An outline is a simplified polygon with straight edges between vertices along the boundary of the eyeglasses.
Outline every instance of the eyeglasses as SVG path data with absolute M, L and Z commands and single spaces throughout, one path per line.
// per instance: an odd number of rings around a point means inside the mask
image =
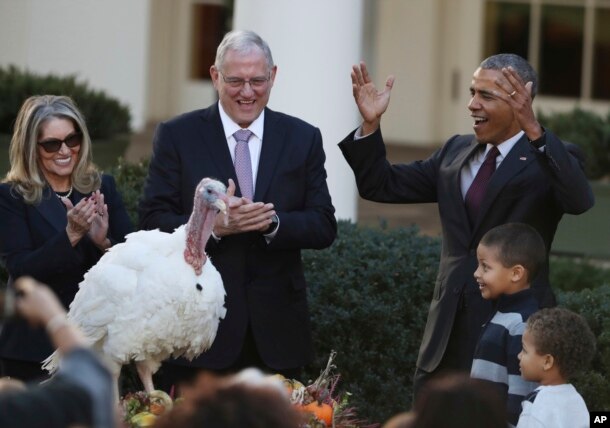
M 78 132 L 68 136 L 63 140 L 53 138 L 38 142 L 47 153 L 53 153 L 59 151 L 64 142 L 68 148 L 73 148 L 82 144 L 82 133 Z
M 252 89 L 260 89 L 264 88 L 270 79 L 270 74 L 266 77 L 259 76 L 248 80 L 236 77 L 225 77 L 223 73 L 219 72 L 222 76 L 223 80 L 229 87 L 237 89 L 244 87 L 247 82 Z

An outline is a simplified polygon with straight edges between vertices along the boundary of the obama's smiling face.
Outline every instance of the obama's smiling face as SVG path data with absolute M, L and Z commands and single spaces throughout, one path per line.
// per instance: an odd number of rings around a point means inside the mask
M 498 87 L 495 82 L 498 80 L 506 80 L 500 70 L 484 69 L 478 68 L 474 73 L 470 89 L 471 97 L 468 108 L 474 121 L 473 128 L 476 138 L 480 143 L 497 145 L 517 134 L 521 129 L 513 110 L 509 104 L 503 99 L 497 96 Z

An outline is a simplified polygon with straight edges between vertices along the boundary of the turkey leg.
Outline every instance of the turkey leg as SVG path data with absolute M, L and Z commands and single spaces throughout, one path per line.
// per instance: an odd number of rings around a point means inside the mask
M 139 361 L 135 363 L 138 374 L 141 381 L 144 387 L 145 391 L 149 393 L 153 391 L 154 389 L 152 378 L 152 371 L 147 365 L 145 361 Z

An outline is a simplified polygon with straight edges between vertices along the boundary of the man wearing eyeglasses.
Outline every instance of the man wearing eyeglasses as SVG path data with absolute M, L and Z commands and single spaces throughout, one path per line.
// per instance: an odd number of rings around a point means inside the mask
M 157 385 L 167 388 L 191 377 L 201 369 L 229 372 L 252 366 L 294 378 L 300 376 L 300 368 L 313 359 L 305 280 L 301 260 L 301 249 L 329 247 L 336 236 L 336 220 L 326 182 L 325 159 L 320 130 L 299 119 L 270 110 L 267 106 L 277 71 L 269 47 L 257 34 L 247 31 L 235 31 L 227 34 L 218 48 L 215 63 L 209 70 L 220 100 L 207 108 L 184 114 L 159 125 L 154 138 L 154 150 L 140 208 L 140 227 L 170 232 L 187 221 L 192 210 L 194 189 L 203 176 L 214 177 L 229 184 L 229 193 L 236 195 L 226 217 L 219 215 L 205 250 L 222 276 L 226 292 L 227 316 L 222 320 L 213 346 L 194 361 L 175 360 L 163 365 Z

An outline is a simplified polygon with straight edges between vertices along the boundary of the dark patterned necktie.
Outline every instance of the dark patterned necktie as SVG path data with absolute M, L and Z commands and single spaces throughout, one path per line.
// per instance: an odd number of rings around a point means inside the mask
M 492 146 L 492 147 L 487 154 L 485 159 L 466 194 L 465 203 L 471 225 L 475 224 L 477 219 L 478 213 L 486 192 L 489 181 L 496 168 L 496 158 L 500 153 L 496 146 Z
M 235 156 L 234 165 L 238 181 L 242 196 L 252 200 L 253 196 L 253 181 L 251 160 L 248 142 L 253 133 L 247 129 L 242 129 L 235 132 L 233 135 L 237 143 L 235 149 Z

